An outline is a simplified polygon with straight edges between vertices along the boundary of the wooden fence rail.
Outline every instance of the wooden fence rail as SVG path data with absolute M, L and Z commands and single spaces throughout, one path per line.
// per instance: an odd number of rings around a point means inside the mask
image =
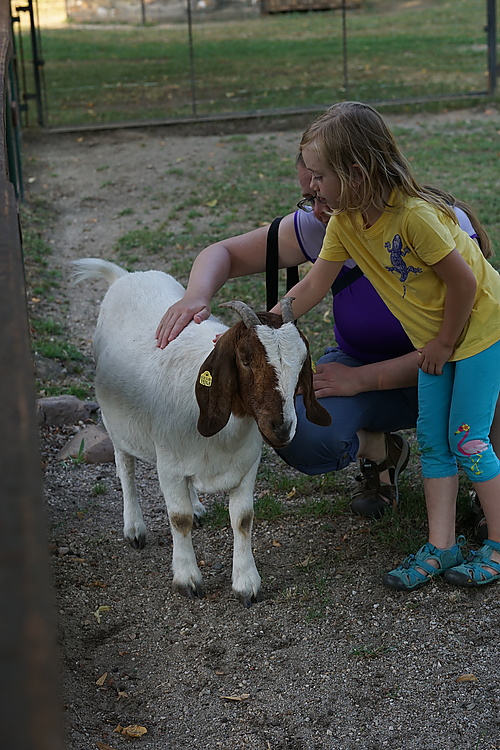
M 12 69 L 12 47 L 10 6 L 8 0 L 0 0 L 0 378 L 0 662 L 2 673 L 0 693 L 0 746 L 9 750 L 63 750 L 61 711 L 59 696 L 59 665 L 56 646 L 53 594 L 49 569 L 47 529 L 44 508 L 35 407 L 35 391 L 27 312 L 21 237 L 18 208 L 20 177 L 17 168 L 18 160 L 12 149 L 15 110 Z

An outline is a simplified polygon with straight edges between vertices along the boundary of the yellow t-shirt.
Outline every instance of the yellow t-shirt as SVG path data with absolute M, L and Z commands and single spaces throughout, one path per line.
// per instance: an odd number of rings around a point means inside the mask
M 332 216 L 328 224 L 320 256 L 325 260 L 342 261 L 352 258 L 356 262 L 401 324 L 415 347 L 420 348 L 437 336 L 442 322 L 447 287 L 431 266 L 441 260 L 456 247 L 474 272 L 477 282 L 476 296 L 470 317 L 457 343 L 450 361 L 461 360 L 482 351 L 500 339 L 500 275 L 483 256 L 476 242 L 444 213 L 425 201 L 394 191 L 389 200 L 389 206 L 372 227 L 355 226 L 357 216 L 353 221 L 347 213 Z

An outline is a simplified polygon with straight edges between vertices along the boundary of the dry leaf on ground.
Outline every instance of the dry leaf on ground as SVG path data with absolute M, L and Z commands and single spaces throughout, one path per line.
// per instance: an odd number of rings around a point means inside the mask
M 225 700 L 238 701 L 243 701 L 249 698 L 250 694 L 245 693 L 238 696 L 221 696 L 221 698 Z
M 118 733 L 128 738 L 133 739 L 139 738 L 146 734 L 148 730 L 144 727 L 139 725 L 128 725 L 127 727 L 123 727 L 119 724 L 115 729 L 114 732 Z
M 94 613 L 94 616 L 99 624 L 100 624 L 102 615 L 110 610 L 110 606 L 104 605 L 100 605 Z

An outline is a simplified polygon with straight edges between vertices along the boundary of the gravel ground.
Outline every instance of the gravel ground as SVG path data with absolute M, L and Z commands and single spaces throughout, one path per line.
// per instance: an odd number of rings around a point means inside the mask
M 41 444 L 50 528 L 51 557 L 56 592 L 68 750 L 119 750 L 129 746 L 150 750 L 351 750 L 463 750 L 500 748 L 498 635 L 500 607 L 497 584 L 477 591 L 461 591 L 438 581 L 408 596 L 384 590 L 379 577 L 396 562 L 386 550 L 373 547 L 369 522 L 343 514 L 330 518 L 289 514 L 272 521 L 257 521 L 254 532 L 255 559 L 263 580 L 263 602 L 245 610 L 232 595 L 230 583 L 232 540 L 231 529 L 207 524 L 193 531 L 194 546 L 205 581 L 206 599 L 188 601 L 171 592 L 171 543 L 164 504 L 153 468 L 139 466 L 138 480 L 149 535 L 147 547 L 139 553 L 123 541 L 121 529 L 121 493 L 113 464 L 89 465 L 55 460 L 58 451 L 81 425 L 41 428 Z M 128 131 L 87 135 L 37 135 L 24 144 L 29 199 L 43 196 L 57 210 L 48 237 L 54 249 L 51 265 L 63 272 L 59 298 L 50 303 L 50 312 L 71 329 L 75 345 L 88 352 L 102 288 L 68 288 L 66 262 L 87 255 L 110 257 L 114 240 L 132 226 L 132 218 L 121 211 L 129 207 L 141 209 L 162 179 L 160 165 L 207 154 L 224 160 L 229 147 L 217 150 L 218 136 L 173 136 L 160 130 Z M 265 476 L 276 469 L 278 458 L 265 449 L 257 493 L 265 491 Z M 113 168 L 113 184 L 102 201 L 97 201 L 103 163 Z M 337 493 L 348 495 L 353 474 L 346 471 L 338 480 Z M 295 147 L 299 133 L 282 134 L 285 149 Z M 301 508 L 298 493 L 288 498 L 290 510 Z M 136 731 L 127 726 L 147 729 L 138 740 L 126 737 Z M 176 176 L 175 190 L 182 190 L 182 177 Z M 52 371 L 48 380 L 62 377 Z

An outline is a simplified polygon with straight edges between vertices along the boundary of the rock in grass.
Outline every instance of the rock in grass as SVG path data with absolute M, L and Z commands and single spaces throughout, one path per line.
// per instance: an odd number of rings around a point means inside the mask
M 39 425 L 44 424 L 54 426 L 71 425 L 89 419 L 94 412 L 99 408 L 97 402 L 87 401 L 82 401 L 75 396 L 69 395 L 63 395 L 51 397 L 41 398 L 37 400 L 37 416 Z
M 72 459 L 94 464 L 105 463 L 114 461 L 114 451 L 112 443 L 105 429 L 99 426 L 89 426 L 81 430 L 69 440 L 56 456 L 56 460 L 63 460 Z

